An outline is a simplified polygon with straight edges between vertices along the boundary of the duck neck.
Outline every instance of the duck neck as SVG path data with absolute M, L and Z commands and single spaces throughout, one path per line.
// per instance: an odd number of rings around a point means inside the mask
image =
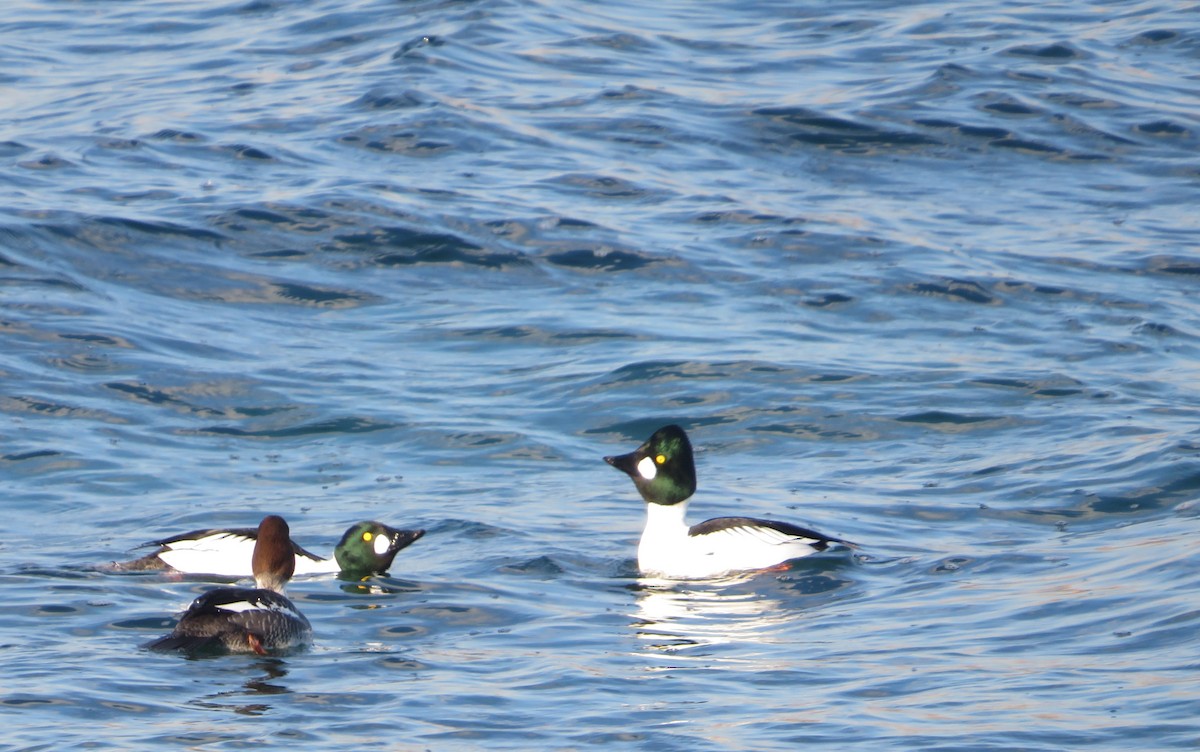
M 649 502 L 646 506 L 647 510 L 646 524 L 642 536 L 643 545 L 649 541 L 664 540 L 674 540 L 686 537 L 688 529 L 685 519 L 687 508 L 689 502 L 685 501 L 670 505 L 663 505 Z
M 681 557 L 684 557 L 689 548 L 688 527 L 684 520 L 688 502 L 684 501 L 673 505 L 647 504 L 647 514 L 646 523 L 638 547 L 638 564 L 642 572 L 665 572 L 677 565 Z
M 277 573 L 263 572 L 255 575 L 256 588 L 271 590 L 282 594 L 289 578 L 280 577 Z

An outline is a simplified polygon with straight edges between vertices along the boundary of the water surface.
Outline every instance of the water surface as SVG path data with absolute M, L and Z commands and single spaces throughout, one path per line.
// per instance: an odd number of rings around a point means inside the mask
M 1194 748 L 1200 739 L 1194 712 L 1198 573 L 1192 564 L 1200 467 L 1196 414 L 1198 298 L 1196 18 L 1171 4 L 723 3 L 350 2 L 88 5 L 36 0 L 1 11 L 0 133 L 0 483 L 3 487 L 0 736 L 8 749 L 293 748 L 504 749 L 612 747 L 662 750 Z M 285 514 L 300 542 L 324 554 L 360 518 L 429 529 L 385 577 L 297 580 L 288 591 L 316 628 L 313 650 L 284 658 L 187 659 L 142 651 L 209 582 L 95 570 L 151 539 L 202 527 L 255 525 L 264 513 Z M 729 513 L 788 519 L 861 544 L 758 577 L 691 584 L 639 580 L 633 558 L 643 510 L 631 484 L 599 458 L 632 448 L 667 421 L 684 424 L 699 448 L 694 520 Z

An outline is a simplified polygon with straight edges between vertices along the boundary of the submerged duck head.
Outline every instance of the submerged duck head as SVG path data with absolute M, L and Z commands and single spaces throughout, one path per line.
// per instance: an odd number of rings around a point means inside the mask
M 622 455 L 604 457 L 606 462 L 616 468 L 625 472 L 631 477 L 644 500 L 649 503 L 669 506 L 685 501 L 696 491 L 696 478 L 692 447 L 684 429 L 672 423 L 659 429 L 635 451 Z
M 423 536 L 425 531 L 420 529 L 414 530 L 397 529 L 374 521 L 362 521 L 348 528 L 334 550 L 334 556 L 344 575 L 363 576 L 386 572 L 390 567 L 397 553 Z
M 252 568 L 257 587 L 280 592 L 293 575 L 295 567 L 295 556 L 288 523 L 279 515 L 269 515 L 262 520 L 259 526 L 252 558 Z

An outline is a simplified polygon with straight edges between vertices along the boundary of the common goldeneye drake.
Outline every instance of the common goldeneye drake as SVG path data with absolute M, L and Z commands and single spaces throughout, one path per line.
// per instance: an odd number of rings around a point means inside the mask
M 189 574 L 202 574 L 232 577 L 252 576 L 252 557 L 258 532 L 252 528 L 198 530 L 145 544 L 159 546 L 157 551 L 132 561 L 114 564 L 113 569 L 120 571 L 171 570 Z M 362 521 L 348 528 L 329 559 L 316 556 L 293 541 L 289 541 L 295 557 L 294 576 L 337 573 L 358 577 L 387 572 L 397 553 L 423 536 L 426 531 L 397 529 L 372 521 Z
M 255 653 L 261 655 L 303 646 L 311 643 L 312 633 L 310 623 L 282 592 L 294 569 L 295 561 L 287 523 L 278 515 L 264 517 L 258 528 L 252 559 L 256 588 L 217 587 L 196 598 L 180 619 L 173 632 L 146 645 L 153 650 L 182 650 L 190 652 L 222 649 L 236 653 Z
M 629 474 L 647 505 L 647 519 L 638 547 L 638 566 L 642 573 L 675 579 L 703 579 L 740 571 L 764 569 L 826 549 L 833 544 L 851 545 L 845 541 L 788 523 L 747 517 L 720 517 L 689 527 L 684 523 L 688 501 L 696 489 L 696 475 L 691 444 L 684 430 L 675 424 L 658 429 L 639 449 L 628 454 L 603 458 L 612 466 Z

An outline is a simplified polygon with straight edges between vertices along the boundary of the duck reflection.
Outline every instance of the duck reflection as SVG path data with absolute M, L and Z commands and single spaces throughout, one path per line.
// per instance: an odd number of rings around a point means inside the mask
M 364 595 L 377 596 L 416 593 L 422 591 L 422 586 L 418 583 L 410 581 L 378 576 L 354 577 L 339 575 L 339 587 L 342 592 L 352 595 Z
M 632 626 L 646 649 L 675 657 L 702 657 L 711 660 L 721 654 L 739 662 L 753 661 L 759 652 L 736 651 L 728 653 L 717 649 L 722 646 L 770 645 L 795 641 L 795 624 L 807 618 L 812 608 L 827 602 L 827 598 L 846 585 L 848 581 L 829 572 L 820 572 L 794 580 L 753 573 L 726 578 L 701 581 L 686 581 L 640 578 L 633 588 L 638 595 Z
M 637 636 L 653 649 L 666 651 L 739 642 L 757 642 L 770 637 L 776 625 L 787 621 L 787 616 L 777 599 L 763 596 L 757 591 L 740 587 L 751 581 L 751 576 L 693 583 L 649 578 L 639 579 L 636 589 L 638 594 L 634 626 L 637 630 Z
M 264 700 L 270 696 L 290 694 L 292 690 L 279 681 L 288 675 L 287 662 L 279 658 L 265 658 L 243 666 L 240 668 L 251 667 L 256 675 L 244 681 L 239 689 L 230 689 L 214 693 L 204 698 L 194 701 L 196 705 L 203 708 L 230 711 L 239 715 L 258 716 L 270 712 L 272 705 L 268 702 L 261 701 L 257 702 L 230 701 L 233 698 L 260 698 Z
M 288 672 L 286 663 L 277 659 L 258 662 L 255 667 L 263 672 L 262 676 L 248 680 L 243 685 L 247 694 L 272 695 L 288 694 L 292 691 L 282 684 L 272 683 L 287 676 Z

